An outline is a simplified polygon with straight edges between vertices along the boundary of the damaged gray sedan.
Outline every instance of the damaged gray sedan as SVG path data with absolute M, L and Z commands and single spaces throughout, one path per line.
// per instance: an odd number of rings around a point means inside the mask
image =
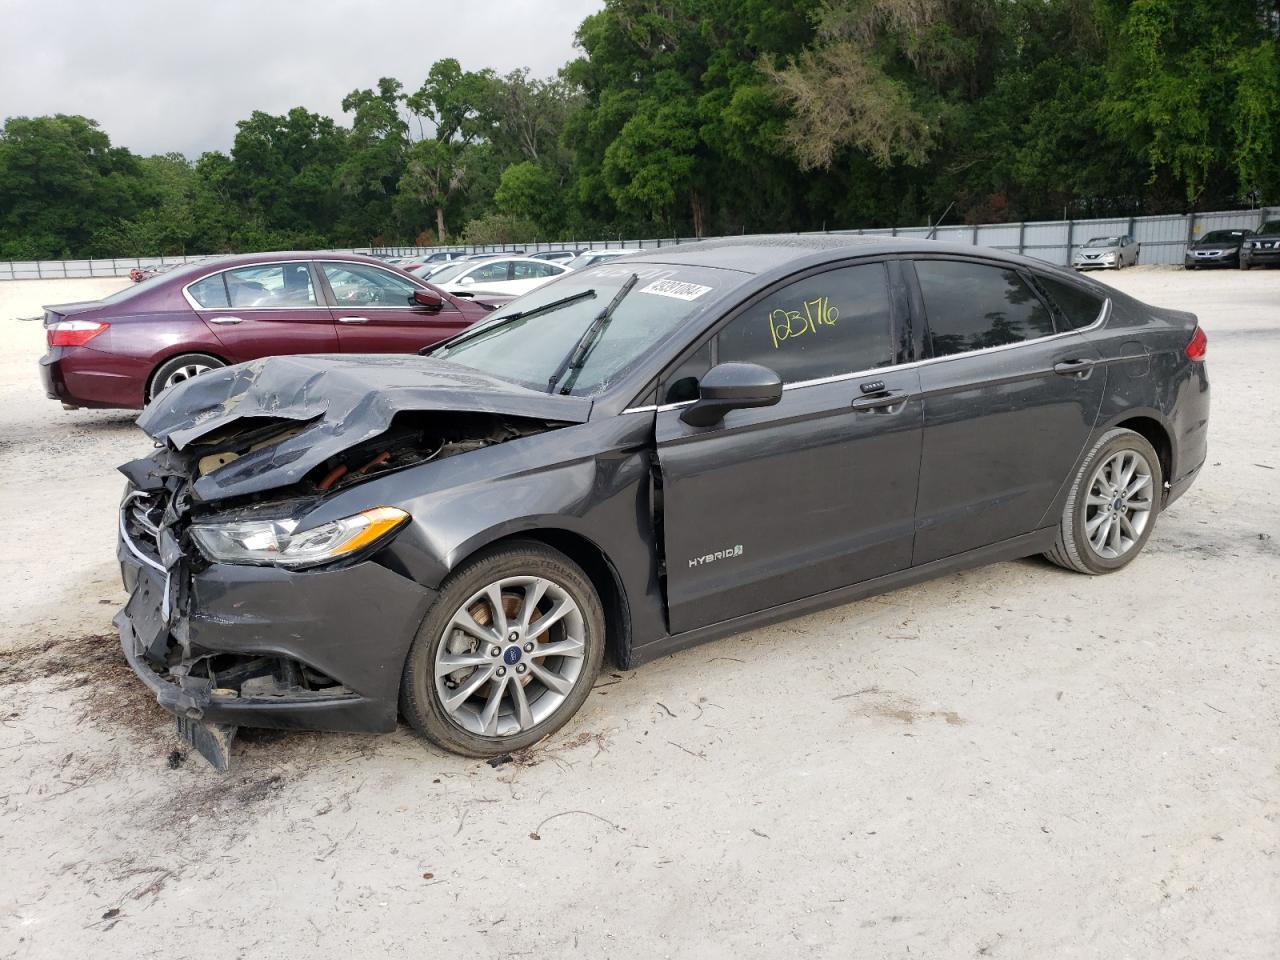
M 126 657 L 193 746 L 224 771 L 238 726 L 389 732 L 401 716 L 439 746 L 469 756 L 492 756 L 527 746 L 560 728 L 585 701 L 605 655 L 627 668 L 692 644 L 973 565 L 1041 553 L 1068 569 L 1096 575 L 1121 569 L 1143 549 L 1159 513 L 1191 485 L 1205 458 L 1208 409 L 1205 338 L 1193 315 L 1149 306 L 1055 267 L 993 251 L 884 238 L 743 238 L 654 251 L 565 275 L 423 356 L 276 357 L 214 371 L 162 393 L 138 420 L 157 449 L 121 468 L 128 480 L 119 515 L 119 556 L 130 599 L 116 619 Z

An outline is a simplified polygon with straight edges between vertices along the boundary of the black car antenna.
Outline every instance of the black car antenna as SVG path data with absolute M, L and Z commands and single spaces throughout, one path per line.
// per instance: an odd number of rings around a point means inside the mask
M 594 318 L 549 379 L 547 393 L 555 393 L 557 385 L 566 372 L 570 372 L 570 378 L 561 390 L 561 394 L 568 394 L 574 385 L 577 375 L 582 368 L 602 329 L 608 323 L 616 309 L 638 281 L 638 275 L 633 273 L 622 285 L 610 303 Z

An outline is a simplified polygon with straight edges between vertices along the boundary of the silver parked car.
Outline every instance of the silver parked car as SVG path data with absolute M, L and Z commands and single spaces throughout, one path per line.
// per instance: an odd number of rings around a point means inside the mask
M 1077 250 L 1072 258 L 1072 267 L 1078 270 L 1097 268 L 1110 268 L 1119 269 L 1127 265 L 1137 265 L 1141 245 L 1128 235 L 1091 238 L 1085 245 Z

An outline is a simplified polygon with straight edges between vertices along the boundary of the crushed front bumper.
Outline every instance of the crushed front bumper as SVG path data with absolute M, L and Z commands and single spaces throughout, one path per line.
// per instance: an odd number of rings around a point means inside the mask
M 227 745 L 237 726 L 385 733 L 395 729 L 401 673 L 410 645 L 435 593 L 370 559 L 344 568 L 290 572 L 276 567 L 192 563 L 160 527 L 154 539 L 130 517 L 138 504 L 134 494 L 121 505 L 118 555 L 129 600 L 115 618 L 126 660 L 164 708 L 178 716 L 180 732 L 217 766 L 221 764 L 203 748 L 200 737 L 221 736 Z

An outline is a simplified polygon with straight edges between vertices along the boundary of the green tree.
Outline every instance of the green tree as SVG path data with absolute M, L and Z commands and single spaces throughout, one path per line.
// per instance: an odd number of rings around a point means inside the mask
M 145 179 L 138 158 L 125 148 L 113 146 L 94 120 L 61 114 L 51 117 L 10 117 L 0 132 L 0 255 L 10 258 L 49 258 L 74 256 L 92 252 L 92 237 L 119 219 L 131 217 L 157 197 L 154 189 Z

